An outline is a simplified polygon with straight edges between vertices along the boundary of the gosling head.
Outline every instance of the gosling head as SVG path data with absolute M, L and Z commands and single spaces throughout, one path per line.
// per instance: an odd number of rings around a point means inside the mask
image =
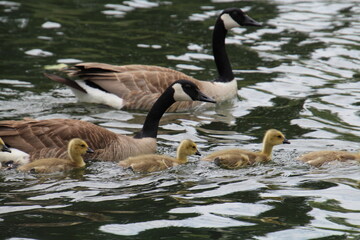
M 273 146 L 283 144 L 290 144 L 290 142 L 285 138 L 284 134 L 279 131 L 275 129 L 271 129 L 267 131 L 264 138 L 264 143 L 268 144 Z
M 243 12 L 241 9 L 235 8 L 230 8 L 226 9 L 221 13 L 220 18 L 223 22 L 225 29 L 229 30 L 230 29 L 235 27 L 246 26 L 261 26 L 261 24 L 256 21 Z
M 6 145 L 2 139 L 0 137 L 0 150 L 3 152 L 7 152 L 11 153 L 11 151 Z
M 205 102 L 216 103 L 216 101 L 202 93 L 196 84 L 190 81 L 186 80 L 178 80 L 171 85 L 173 90 L 174 90 L 173 95 L 175 101 L 201 101 Z
M 189 156 L 190 155 L 197 155 L 201 156 L 200 152 L 198 150 L 197 146 L 192 140 L 188 139 L 184 140 L 183 140 L 179 146 L 179 149 L 185 154 Z
M 85 141 L 79 138 L 73 138 L 69 143 L 69 147 L 70 151 L 74 151 L 75 152 L 80 153 L 80 155 L 83 155 L 87 153 L 94 153 L 94 150 L 93 150 L 89 147 Z

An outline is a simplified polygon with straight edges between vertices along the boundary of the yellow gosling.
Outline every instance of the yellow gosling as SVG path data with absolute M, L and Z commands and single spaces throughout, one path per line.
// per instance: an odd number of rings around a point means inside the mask
M 353 153 L 345 151 L 335 151 L 330 150 L 326 151 L 317 151 L 308 153 L 301 156 L 297 159 L 313 166 L 314 166 L 318 167 L 324 164 L 329 162 L 338 161 L 342 162 L 350 160 L 355 160 L 360 162 L 360 152 L 356 153 Z
M 86 142 L 78 138 L 74 138 L 69 142 L 68 147 L 68 159 L 53 158 L 49 158 L 39 159 L 25 165 L 16 168 L 20 171 L 26 172 L 29 171 L 35 173 L 50 173 L 60 171 L 67 171 L 76 168 L 81 168 L 85 166 L 85 163 L 82 156 L 86 153 L 93 153 L 94 151 L 88 146 Z
M 177 149 L 177 157 L 173 158 L 168 156 L 155 154 L 146 154 L 128 158 L 119 162 L 118 165 L 124 168 L 130 168 L 136 172 L 152 172 L 164 170 L 171 167 L 187 163 L 188 161 L 187 157 L 191 155 L 201 155 L 198 150 L 196 144 L 191 140 L 187 139 L 182 141 Z
M 214 161 L 218 165 L 223 168 L 230 169 L 235 169 L 254 164 L 254 163 L 271 161 L 272 157 L 272 150 L 275 145 L 286 144 L 290 144 L 290 142 L 285 138 L 284 134 L 279 131 L 275 129 L 269 129 L 266 133 L 263 139 L 263 147 L 261 152 L 253 152 L 248 150 L 238 149 L 228 149 L 217 151 L 209 155 L 201 160 L 208 161 Z

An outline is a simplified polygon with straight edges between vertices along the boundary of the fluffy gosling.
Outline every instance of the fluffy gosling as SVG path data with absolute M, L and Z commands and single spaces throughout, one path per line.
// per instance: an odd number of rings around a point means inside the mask
M 209 155 L 201 160 L 208 161 L 213 161 L 219 166 L 223 168 L 230 169 L 236 169 L 256 163 L 261 162 L 266 162 L 272 160 L 272 150 L 275 145 L 286 144 L 290 144 L 290 142 L 285 138 L 284 134 L 279 131 L 275 129 L 269 129 L 265 134 L 263 141 L 263 147 L 261 152 L 253 152 L 248 150 L 238 149 L 228 149 L 217 151 Z
M 356 153 L 353 153 L 345 151 L 336 151 L 329 150 L 325 151 L 317 151 L 308 153 L 301 156 L 297 159 L 313 166 L 314 166 L 318 167 L 326 163 L 336 161 L 340 161 L 342 162 L 350 160 L 355 160 L 360 162 L 360 152 Z
M 198 150 L 196 144 L 192 140 L 186 139 L 181 142 L 177 149 L 177 157 L 173 158 L 168 156 L 155 154 L 146 154 L 128 158 L 119 162 L 118 165 L 124 168 L 129 168 L 136 172 L 141 172 L 143 173 L 148 172 L 152 172 L 164 170 L 171 167 L 187 163 L 188 161 L 187 157 L 191 155 L 201 155 Z
M 20 171 L 27 172 L 29 171 L 33 173 L 51 173 L 61 171 L 68 171 L 72 169 L 85 167 L 85 163 L 82 156 L 86 153 L 93 153 L 94 151 L 88 146 L 86 142 L 78 138 L 73 138 L 68 144 L 68 159 L 52 158 L 47 158 L 39 159 L 25 165 L 16 168 Z

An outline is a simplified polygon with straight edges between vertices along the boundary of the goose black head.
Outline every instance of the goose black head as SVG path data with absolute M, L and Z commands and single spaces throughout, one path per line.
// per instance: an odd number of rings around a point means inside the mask
M 178 80 L 171 85 L 174 91 L 173 96 L 174 100 L 177 101 L 201 101 L 205 102 L 216 103 L 216 101 L 210 97 L 201 92 L 197 85 L 190 81 L 186 80 Z
M 243 12 L 241 9 L 235 8 L 227 8 L 229 9 L 225 9 L 221 14 L 220 17 L 224 24 L 224 27 L 228 30 L 235 27 L 244 26 L 261 26 L 261 24 L 256 21 Z

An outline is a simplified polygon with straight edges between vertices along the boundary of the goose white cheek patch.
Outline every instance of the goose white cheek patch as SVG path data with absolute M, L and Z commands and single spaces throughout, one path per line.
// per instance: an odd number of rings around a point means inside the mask
M 192 101 L 191 97 L 186 93 L 184 91 L 181 84 L 177 83 L 172 86 L 172 87 L 174 90 L 174 100 L 177 101 Z
M 221 17 L 222 20 L 226 29 L 228 30 L 235 27 L 240 27 L 240 25 L 235 21 L 233 19 L 229 14 L 223 14 Z

